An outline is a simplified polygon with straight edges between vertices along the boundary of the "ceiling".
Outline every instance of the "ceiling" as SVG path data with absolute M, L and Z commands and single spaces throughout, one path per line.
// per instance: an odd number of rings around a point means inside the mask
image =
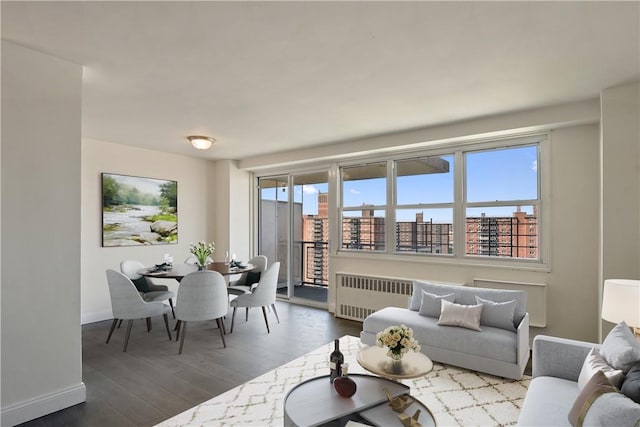
M 176 2 L 0 2 L 3 39 L 83 65 L 82 135 L 87 138 L 212 159 L 239 159 L 518 110 L 597 97 L 602 88 L 637 80 L 640 74 L 639 2 Z M 209 151 L 193 149 L 184 137 L 199 133 L 218 139 Z

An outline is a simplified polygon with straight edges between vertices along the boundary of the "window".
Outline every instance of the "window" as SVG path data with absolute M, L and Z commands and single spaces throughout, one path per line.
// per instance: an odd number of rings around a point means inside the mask
M 542 137 L 527 137 L 514 140 L 486 142 L 462 145 L 447 152 L 433 150 L 410 158 L 405 157 L 361 165 L 340 167 L 342 237 L 340 246 L 343 250 L 384 252 L 391 254 L 415 254 L 461 258 L 489 257 L 493 258 L 541 261 L 539 213 L 541 209 L 539 162 Z
M 438 254 L 453 254 L 454 247 L 453 232 L 454 175 L 453 171 L 454 155 L 444 155 L 400 160 L 395 162 L 396 205 L 395 215 L 396 223 L 395 252 L 408 252 Z
M 466 197 L 465 204 L 465 221 L 473 226 L 466 228 L 465 245 L 465 255 L 532 259 L 538 259 L 538 208 L 539 204 L 538 173 L 538 144 L 477 151 L 464 152 L 465 162 L 465 181 Z
M 387 166 L 385 162 L 352 167 L 345 167 L 341 169 L 342 194 L 342 210 L 341 217 L 342 231 L 341 248 L 365 251 L 384 251 L 386 247 L 385 218 L 387 194 Z

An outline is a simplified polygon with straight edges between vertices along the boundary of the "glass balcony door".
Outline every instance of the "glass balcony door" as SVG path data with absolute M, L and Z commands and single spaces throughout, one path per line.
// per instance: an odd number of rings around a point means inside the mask
M 267 256 L 270 263 L 274 260 L 281 261 L 281 269 L 278 296 L 290 299 L 294 298 L 298 302 L 326 306 L 327 301 L 328 269 L 328 171 L 312 173 L 284 175 L 273 177 L 264 177 L 259 179 L 260 208 L 259 213 L 259 252 Z

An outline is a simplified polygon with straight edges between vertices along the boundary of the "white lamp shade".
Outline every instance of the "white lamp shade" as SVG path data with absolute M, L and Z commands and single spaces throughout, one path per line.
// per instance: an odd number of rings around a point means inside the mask
M 616 279 L 609 279 L 604 282 L 602 309 L 602 317 L 603 319 L 616 324 L 624 320 L 629 327 L 640 327 L 640 280 Z

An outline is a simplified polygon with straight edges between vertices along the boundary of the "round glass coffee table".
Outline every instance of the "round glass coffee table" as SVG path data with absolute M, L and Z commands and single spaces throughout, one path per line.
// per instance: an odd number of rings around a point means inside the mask
M 425 354 L 418 352 L 410 351 L 399 361 L 395 361 L 388 356 L 386 348 L 379 347 L 374 345 L 360 350 L 357 355 L 357 361 L 363 368 L 370 372 L 383 377 L 398 380 L 415 378 L 423 376 L 430 372 L 433 368 L 433 363 Z

